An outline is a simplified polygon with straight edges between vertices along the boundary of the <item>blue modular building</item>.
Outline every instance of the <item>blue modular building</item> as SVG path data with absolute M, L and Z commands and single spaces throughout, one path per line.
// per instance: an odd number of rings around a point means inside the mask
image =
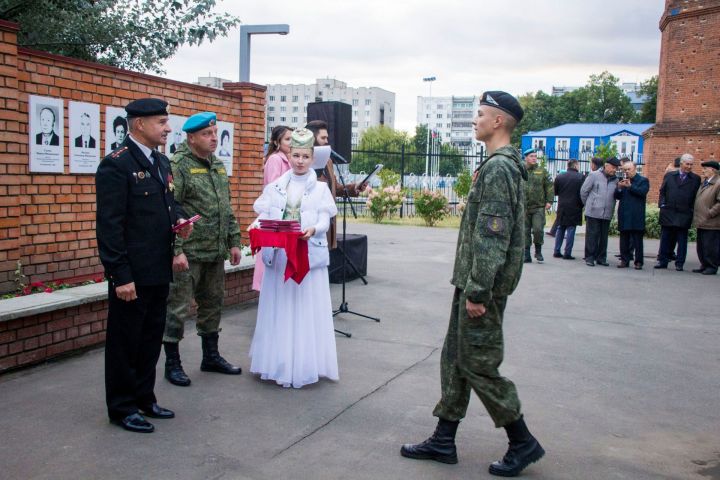
M 529 148 L 535 148 L 538 152 L 538 157 L 544 158 L 548 164 L 564 164 L 567 159 L 577 159 L 581 161 L 582 171 L 586 171 L 590 161 L 599 145 L 611 142 L 616 144 L 619 157 L 628 157 L 634 160 L 638 165 L 643 165 L 643 140 L 642 133 L 654 125 L 652 124 L 629 124 L 578 123 L 566 124 L 536 132 L 529 132 L 522 136 L 521 145 L 523 151 Z

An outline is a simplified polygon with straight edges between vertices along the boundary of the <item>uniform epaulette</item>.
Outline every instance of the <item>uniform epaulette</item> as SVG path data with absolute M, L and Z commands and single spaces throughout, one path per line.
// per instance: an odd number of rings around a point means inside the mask
M 112 157 L 110 158 L 116 158 L 118 157 L 128 149 L 128 147 L 127 146 L 123 146 L 123 147 L 119 149 L 112 152 L 110 156 Z

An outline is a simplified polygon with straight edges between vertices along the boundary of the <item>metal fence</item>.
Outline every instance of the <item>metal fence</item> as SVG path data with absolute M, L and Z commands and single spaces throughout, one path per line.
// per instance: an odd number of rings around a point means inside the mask
M 462 160 L 462 166 L 469 171 L 474 171 L 486 157 L 486 151 L 481 147 L 475 154 L 455 155 L 436 153 L 427 154 L 405 152 L 404 148 L 399 152 L 353 150 L 353 159 L 372 159 L 372 163 L 382 163 L 387 168 L 401 174 L 401 187 L 405 193 L 404 199 L 398 213 L 400 217 L 413 217 L 415 213 L 413 194 L 424 189 L 441 191 L 447 197 L 451 216 L 460 214 L 458 206 L 461 200 L 454 189 L 458 177 L 450 175 L 441 175 L 437 172 L 442 171 L 442 162 Z M 579 172 L 586 174 L 590 172 L 592 154 L 588 152 L 579 152 L 575 150 L 557 150 L 550 148 L 538 154 L 539 160 L 548 171 L 552 179 L 567 169 L 567 162 L 571 159 L 579 160 Z M 366 177 L 367 172 L 363 171 L 352 173 L 347 165 L 338 167 L 347 183 L 357 183 Z M 350 199 L 358 215 L 369 215 L 364 197 Z M 638 165 L 638 171 L 642 173 L 643 161 L 642 154 L 632 153 L 623 156 L 630 158 Z M 428 166 L 428 174 L 419 173 L 418 165 Z M 376 177 L 371 183 L 372 188 L 377 188 L 381 183 Z M 338 198 L 339 205 L 342 200 Z

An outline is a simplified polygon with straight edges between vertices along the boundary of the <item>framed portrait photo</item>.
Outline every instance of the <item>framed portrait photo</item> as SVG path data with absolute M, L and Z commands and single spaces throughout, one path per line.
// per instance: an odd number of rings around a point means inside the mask
M 68 105 L 68 109 L 70 165 L 70 173 L 83 174 L 95 174 L 100 160 L 100 106 L 96 104 L 70 101 Z
M 30 95 L 28 111 L 29 121 L 29 172 L 64 173 L 64 121 L 63 100 L 58 98 L 43 97 Z
M 119 148 L 125 139 L 129 132 L 126 112 L 123 108 L 107 106 L 105 110 L 105 156 L 118 148 Z
M 226 172 L 229 177 L 232 176 L 233 170 L 233 158 L 234 124 L 229 122 L 218 121 L 217 124 L 218 145 L 216 149 L 215 154 L 225 165 Z

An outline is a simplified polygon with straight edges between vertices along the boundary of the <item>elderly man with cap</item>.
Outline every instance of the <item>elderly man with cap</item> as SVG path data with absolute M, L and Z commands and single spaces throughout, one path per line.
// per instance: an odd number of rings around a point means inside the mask
M 525 159 L 525 164 L 528 174 L 528 179 L 525 185 L 526 214 L 525 221 L 525 248 L 524 263 L 531 263 L 531 245 L 535 245 L 535 257 L 539 264 L 543 262 L 542 247 L 544 241 L 545 213 L 551 207 L 554 197 L 553 183 L 547 170 L 538 164 L 536 149 L 528 149 L 523 152 Z
M 694 206 L 694 214 L 693 223 L 697 230 L 697 252 L 701 265 L 692 272 L 708 275 L 716 275 L 720 261 L 720 163 L 716 161 L 701 162 L 703 182 L 697 193 Z
M 164 100 L 148 98 L 130 102 L 126 107 L 130 133 L 120 147 L 102 160 L 96 173 L 97 214 L 96 223 L 99 254 L 109 284 L 105 361 L 106 400 L 110 421 L 130 431 L 144 433 L 154 432 L 154 427 L 145 417 L 164 419 L 175 417 L 173 412 L 158 406 L 154 392 L 155 370 L 161 347 L 169 285 L 172 280 L 172 251 L 175 238 L 173 227 L 184 222 L 185 213 L 176 202 L 173 193 L 173 180 L 168 159 L 155 149 L 166 142 L 169 131 L 167 105 Z M 190 236 L 192 226 L 188 225 L 178 231 L 182 237 Z
M 421 443 L 402 445 L 401 456 L 417 459 L 428 459 L 451 464 L 457 463 L 455 437 L 460 420 L 465 416 L 472 390 L 479 397 L 496 426 L 505 428 L 509 441 L 509 449 L 504 457 L 490 465 L 489 473 L 500 476 L 515 476 L 544 455 L 544 450 L 525 425 L 516 388 L 510 380 L 500 375 L 498 368 L 503 359 L 503 316 L 508 297 L 519 283 L 523 265 L 525 210 L 525 182 L 528 176 L 519 152 L 510 143 L 511 133 L 524 114 L 521 106 L 513 96 L 500 90 L 483 93 L 474 125 L 476 139 L 485 142 L 489 156 L 477 170 L 460 225 L 452 283 L 455 287 L 448 330 L 441 357 L 441 398 L 433 411 L 439 422 L 433 435 Z
M 240 229 L 231 205 L 228 176 L 223 163 L 214 154 L 218 141 L 216 121 L 216 114 L 209 112 L 192 115 L 182 127 L 187 135 L 187 140 L 181 143 L 171 159 L 175 188 L 175 196 L 188 214 L 202 216 L 195 224 L 193 233 L 188 239 L 176 241 L 174 249 L 173 268 L 175 272 L 175 281 L 171 286 L 163 344 L 166 356 L 165 376 L 173 385 L 188 386 L 192 382 L 182 368 L 179 352 L 179 342 L 183 339 L 185 322 L 189 317 L 189 308 L 193 298 L 197 305 L 196 331 L 201 338 L 203 355 L 200 367 L 202 371 L 236 375 L 241 374 L 241 369 L 230 364 L 220 354 L 218 348 L 221 314 L 224 298 L 225 260 L 229 258 L 232 265 L 239 264 L 241 257 L 240 243 L 241 239 Z
M 585 209 L 586 221 L 585 256 L 586 265 L 594 267 L 596 263 L 603 266 L 609 266 L 607 259 L 607 247 L 610 223 L 615 211 L 616 200 L 614 195 L 618 182 L 616 175 L 617 170 L 621 163 L 617 158 L 613 157 L 606 160 L 603 168 L 591 172 L 584 181 L 580 194 Z

